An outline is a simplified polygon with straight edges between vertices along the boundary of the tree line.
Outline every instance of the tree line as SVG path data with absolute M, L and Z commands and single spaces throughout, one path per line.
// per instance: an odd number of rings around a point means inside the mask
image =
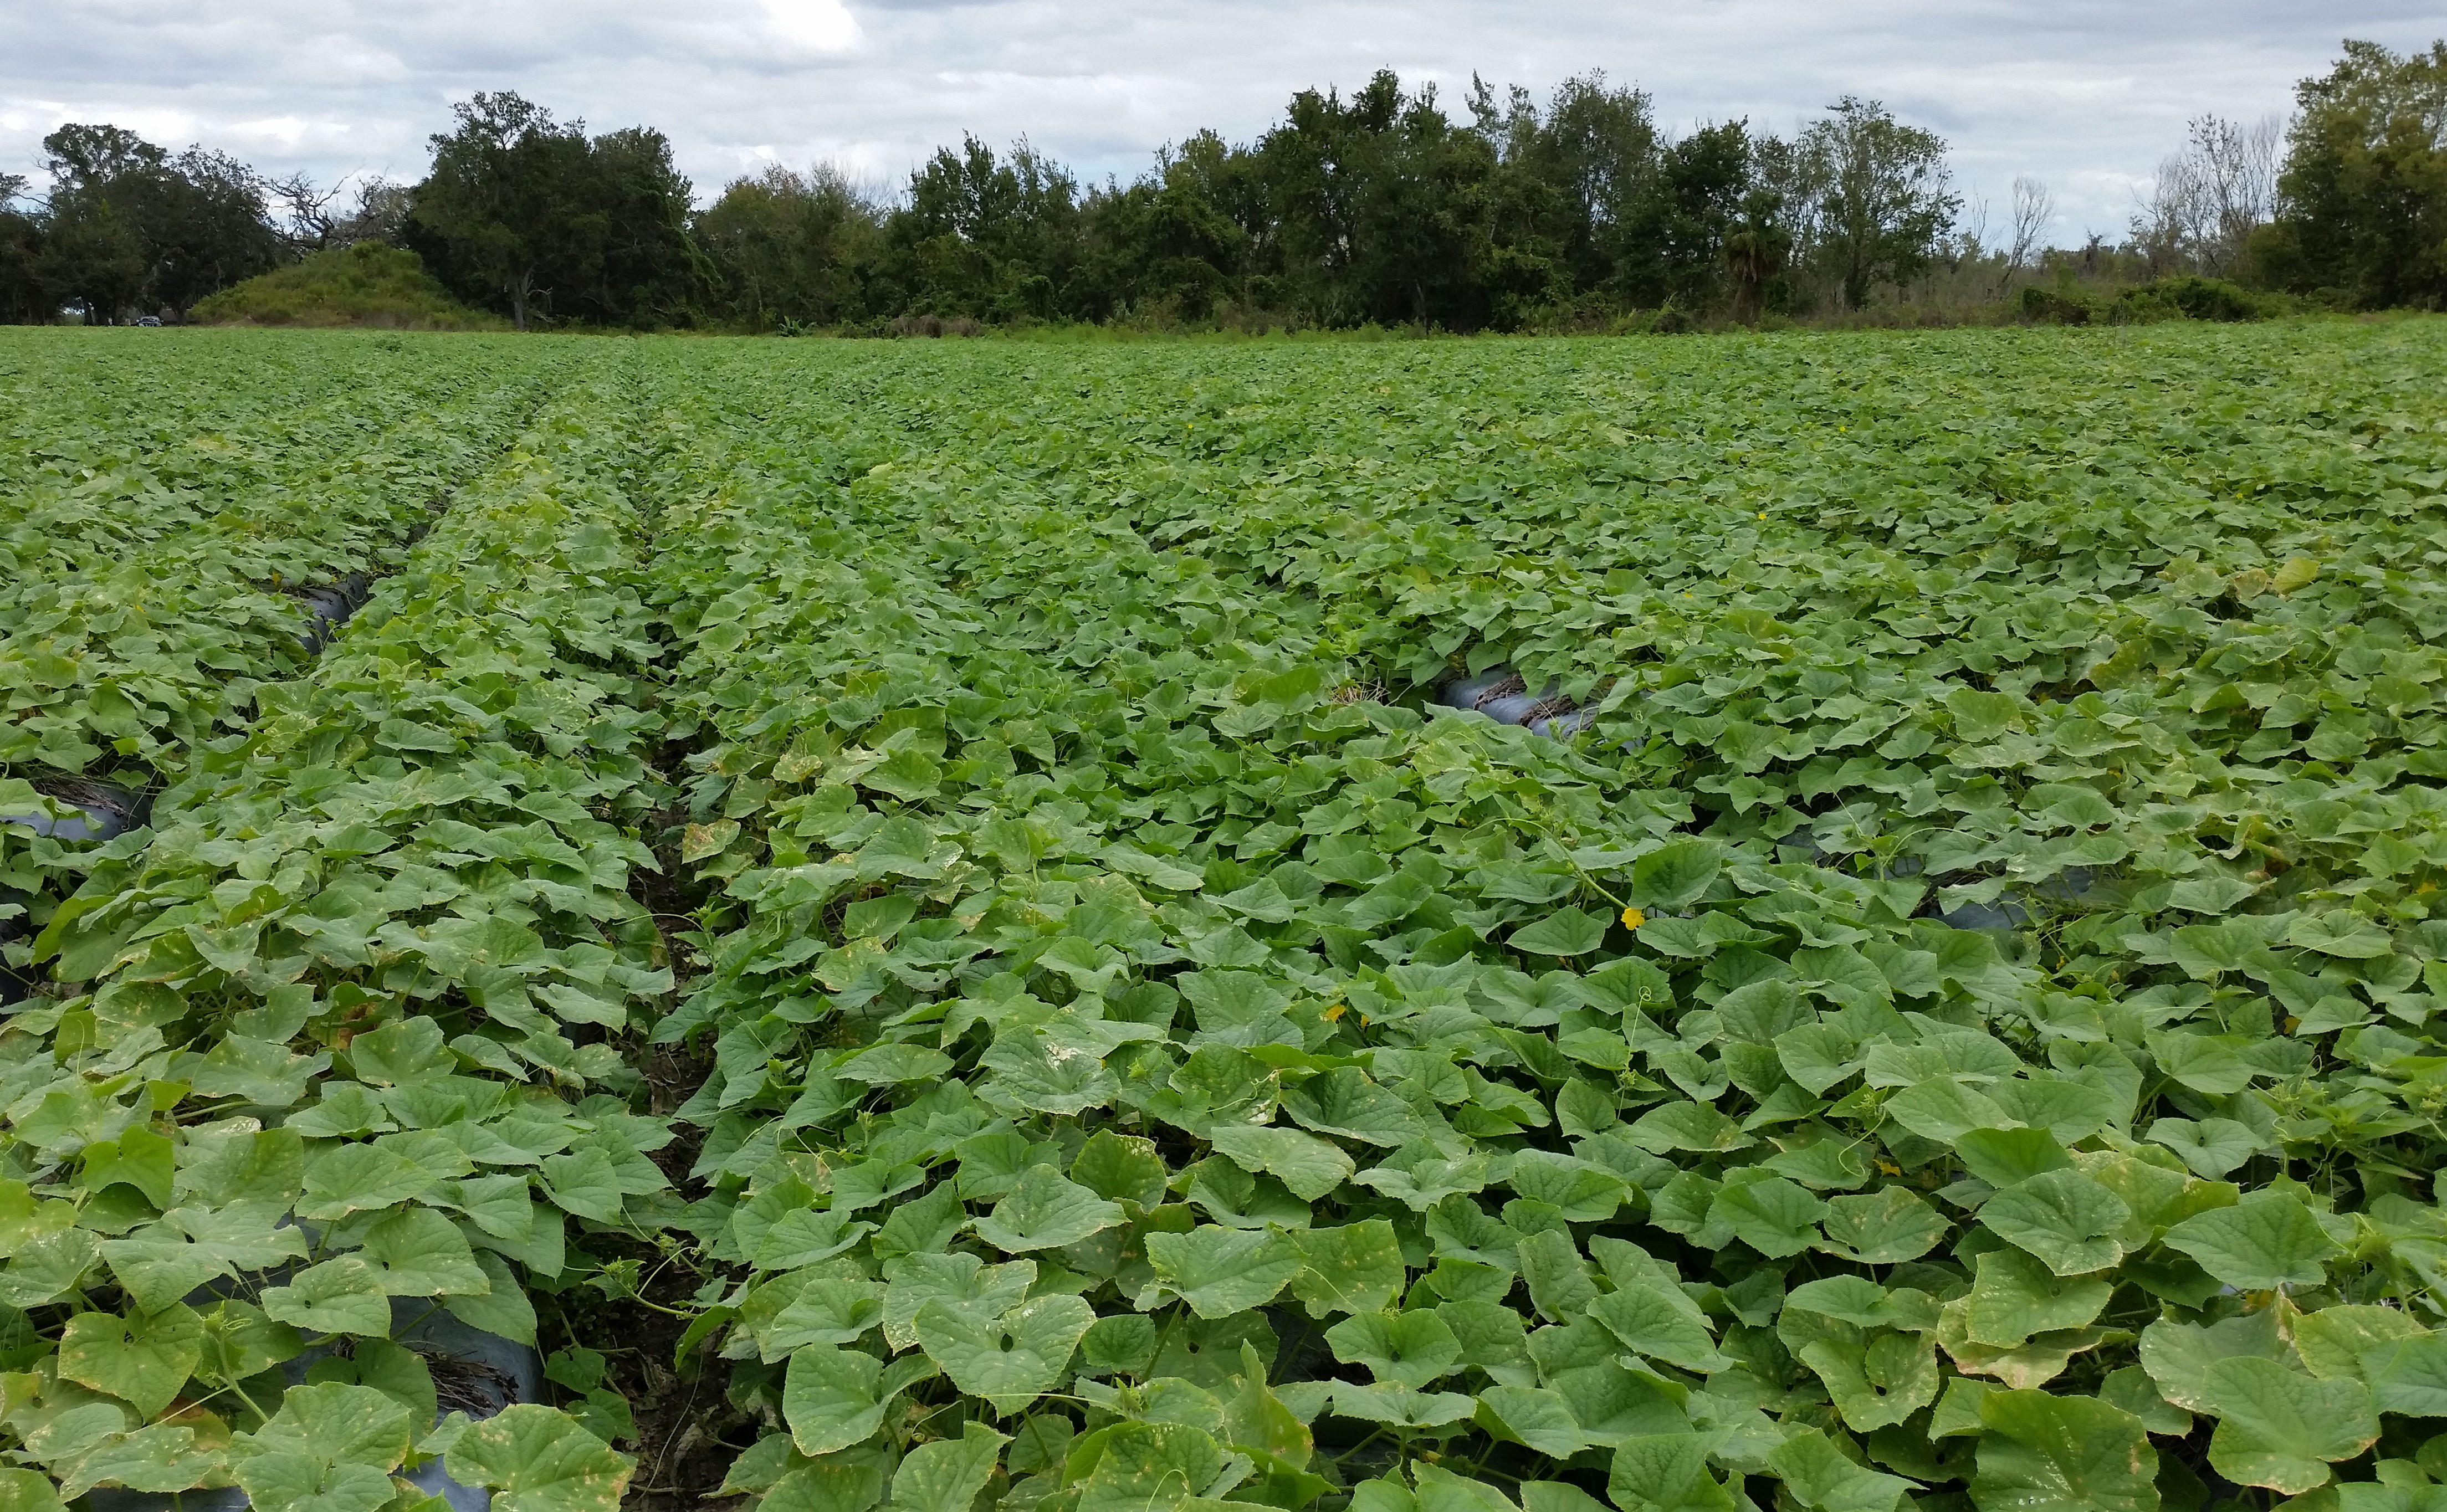
M 213 290 L 317 252 L 375 238 L 413 250 L 455 295 L 520 326 L 861 331 L 920 323 L 1110 322 L 1354 327 L 1372 323 L 1468 331 L 1604 327 L 1637 312 L 1651 326 L 1858 311 L 1968 267 L 2000 287 L 2040 263 L 2053 202 L 2042 184 L 2019 180 L 2001 236 L 1955 186 L 1943 140 L 1871 101 L 1847 96 L 1785 138 L 1729 121 L 1677 134 L 1660 125 L 1651 96 L 1591 72 L 1538 96 L 1476 82 L 1458 108 L 1383 71 L 1354 92 L 1305 90 L 1252 142 L 1203 131 L 1165 149 L 1140 178 L 1090 184 L 1024 140 L 1000 152 L 972 137 L 934 153 L 895 195 L 867 193 L 835 167 L 775 168 L 732 181 L 700 207 L 664 135 L 643 125 L 597 135 L 513 93 L 480 94 L 457 106 L 422 181 L 363 184 L 349 207 L 303 179 L 272 180 L 200 146 L 176 156 L 113 125 L 66 125 L 44 141 L 50 194 L 30 200 L 24 179 L 0 177 L 0 319 L 178 317 Z M 2094 235 L 2084 255 L 2155 276 L 2200 274 L 2368 307 L 2447 304 L 2447 43 L 2407 55 L 2352 41 L 2330 72 L 2301 84 L 2291 123 L 2249 127 L 2203 117 L 2115 247 Z

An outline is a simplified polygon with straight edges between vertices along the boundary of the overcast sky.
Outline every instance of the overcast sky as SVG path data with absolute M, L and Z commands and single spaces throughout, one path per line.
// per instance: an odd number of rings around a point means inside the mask
M 0 0 L 0 172 L 32 169 L 42 136 L 65 120 L 118 122 L 173 147 L 200 140 L 276 172 L 422 174 L 427 135 L 448 124 L 447 103 L 479 88 L 511 88 L 600 129 L 643 123 L 666 131 L 702 197 L 768 161 L 837 160 L 877 181 L 898 181 L 933 146 L 972 131 L 999 144 L 1022 134 L 1091 178 L 1139 173 L 1157 147 L 1205 125 L 1242 141 L 1263 130 L 1298 87 L 1357 85 L 1380 66 L 1439 87 L 1456 113 L 1472 73 L 1539 90 L 1591 67 L 1649 90 L 1670 128 L 1737 117 L 1780 133 L 1846 91 L 1874 97 L 1951 142 L 1958 182 L 2001 220 L 2018 173 L 2050 182 L 2060 207 L 2053 240 L 2120 230 L 2138 188 L 2199 112 L 2248 119 L 2286 109 L 2295 79 L 2325 68 L 2348 34 L 2408 48 L 2447 31 L 2438 0 L 1666 0 L 1502 5 L 1454 0 L 1245 0 L 1238 5 L 1136 0 Z

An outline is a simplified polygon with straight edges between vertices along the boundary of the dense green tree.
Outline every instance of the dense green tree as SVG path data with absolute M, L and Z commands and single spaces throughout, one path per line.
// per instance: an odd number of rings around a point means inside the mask
M 696 220 L 694 234 L 714 270 L 716 296 L 732 319 L 755 331 L 789 326 L 834 326 L 865 313 L 864 281 L 879 244 L 880 223 L 876 213 L 839 172 L 823 166 L 804 174 L 777 165 L 760 175 L 734 180 Z
M 79 307 L 89 321 L 117 320 L 141 308 L 182 313 L 204 295 L 276 266 L 284 254 L 282 241 L 271 222 L 265 184 L 250 168 L 226 155 L 193 146 L 178 158 L 123 127 L 71 123 L 51 133 L 43 142 L 54 187 L 45 211 L 39 271 L 51 295 Z
M 2377 44 L 2350 40 L 2333 70 L 2298 85 L 2298 114 L 2279 184 L 2281 207 L 2273 236 L 2258 242 L 2259 261 L 2279 281 L 2344 291 L 2370 307 L 2447 305 L 2447 40 L 2402 57 Z
M 1962 204 L 1951 187 L 1944 140 L 1925 130 L 1901 123 L 1881 103 L 1846 96 L 1801 134 L 1792 160 L 1797 180 L 1789 195 L 1809 256 L 1851 310 L 1866 305 L 1876 286 L 1906 281 L 1929 265 Z
M 1179 146 L 1160 153 L 1156 172 L 1139 181 L 1092 191 L 1082 206 L 1082 250 L 1079 269 L 1063 292 L 1064 312 L 1097 319 L 1127 313 L 1203 320 L 1223 304 L 1245 297 L 1253 241 L 1251 224 L 1263 225 L 1249 163 L 1210 132 L 1203 132 Z
M 410 244 L 462 297 L 505 311 L 522 331 L 539 316 L 650 328 L 688 319 L 710 274 L 688 231 L 690 184 L 674 168 L 668 141 L 658 132 L 638 126 L 590 139 L 581 122 L 557 123 L 548 111 L 511 92 L 480 94 L 453 107 L 458 128 L 431 139 L 436 156 L 429 176 L 413 191 L 408 234 Z
M 20 201 L 28 181 L 21 175 L 0 174 L 0 322 L 18 324 L 48 319 L 59 307 L 48 292 L 42 275 L 43 223 Z

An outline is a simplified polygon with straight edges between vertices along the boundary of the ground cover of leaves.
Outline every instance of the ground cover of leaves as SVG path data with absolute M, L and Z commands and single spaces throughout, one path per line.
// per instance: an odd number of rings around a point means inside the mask
M 381 437 L 423 406 L 464 415 L 432 533 L 379 547 L 384 503 L 350 548 L 390 574 L 329 650 L 194 675 L 169 716 L 117 733 L 89 563 L 52 566 L 60 610 L 0 625 L 17 783 L 142 757 L 163 780 L 150 827 L 98 848 L 0 833 L 34 993 L 1 1029 L 0 1495 L 31 1512 L 93 1488 L 238 1485 L 262 1507 L 408 1512 L 422 1459 L 537 1512 L 713 1495 L 786 1512 L 1223 1512 L 1216 1503 L 1369 1512 L 2428 1505 L 2447 1495 L 2447 1228 L 2438 1200 L 2447 922 L 2438 921 L 2447 325 L 2407 322 L 1828 338 L 1239 346 L 417 340 L 175 333 L 195 375 L 257 354 L 256 408 L 52 332 L 0 343 L 0 371 L 41 386 L 58 428 L 131 426 L 110 466 L 171 479 L 92 504 L 95 521 L 194 516 L 206 538 L 313 536 L 314 488 L 175 471 L 194 435 L 356 403 Z M 468 1423 L 396 1332 L 425 1306 L 546 1349 L 558 1401 Z M 1441 684 L 1503 665 L 1585 722 L 1564 741 L 1433 705 Z M 82 487 L 69 444 L 19 423 L 0 448 L 12 520 Z M 161 620 L 210 633 L 207 598 Z

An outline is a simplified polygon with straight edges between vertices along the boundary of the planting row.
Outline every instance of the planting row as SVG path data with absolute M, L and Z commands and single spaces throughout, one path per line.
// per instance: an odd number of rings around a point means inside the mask
M 671 987 L 654 923 L 629 894 L 632 868 L 654 864 L 633 829 L 655 796 L 649 671 L 659 651 L 643 599 L 651 507 L 628 496 L 636 401 L 598 354 L 551 401 L 504 463 L 461 487 L 451 509 L 299 680 L 259 684 L 245 734 L 199 750 L 155 804 L 150 832 L 106 849 L 32 946 L 54 983 L 87 985 L 18 1011 L 6 1028 L 9 1131 L 0 1149 L 16 1204 L 0 1294 L 12 1323 L 6 1431 L 65 1498 L 100 1484 L 156 1494 L 234 1484 L 258 1508 L 384 1505 L 457 1481 L 613 1503 L 632 1464 L 610 1446 L 626 1410 L 608 1394 L 577 1418 L 533 1403 L 536 1370 L 512 1367 L 539 1336 L 531 1299 L 567 1267 L 574 1231 L 621 1234 L 659 1223 L 661 1123 L 630 1111 L 639 1079 L 618 1046 Z M 561 1351 L 554 1378 L 591 1387 L 589 1356 Z

